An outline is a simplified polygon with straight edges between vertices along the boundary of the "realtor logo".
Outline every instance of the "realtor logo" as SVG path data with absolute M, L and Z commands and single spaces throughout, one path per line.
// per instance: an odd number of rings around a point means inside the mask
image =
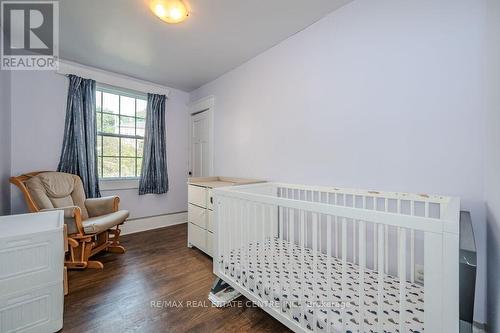
M 58 68 L 58 51 L 59 10 L 57 1 L 1 1 L 1 25 L 2 29 L 1 52 L 1 68 L 7 70 L 53 70 Z

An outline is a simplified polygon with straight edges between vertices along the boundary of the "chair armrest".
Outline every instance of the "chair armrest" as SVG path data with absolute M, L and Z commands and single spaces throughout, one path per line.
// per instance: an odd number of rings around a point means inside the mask
M 118 211 L 119 203 L 120 200 L 118 196 L 107 196 L 109 197 L 94 198 L 85 200 L 85 205 L 88 211 L 89 217 L 95 217 L 103 215 L 112 213 Z
M 69 206 L 65 207 L 47 209 L 43 209 L 39 212 L 53 211 L 57 211 L 64 210 L 64 221 L 67 226 L 68 230 L 68 234 L 72 234 L 77 233 L 83 235 L 83 228 L 82 224 L 81 211 L 80 207 L 76 206 Z

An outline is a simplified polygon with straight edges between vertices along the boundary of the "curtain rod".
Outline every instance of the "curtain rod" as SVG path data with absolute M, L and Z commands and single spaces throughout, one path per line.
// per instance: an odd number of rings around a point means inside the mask
M 97 84 L 100 84 L 140 92 L 145 94 L 150 93 L 165 95 L 168 99 L 171 89 L 171 88 L 150 82 L 138 79 L 124 75 L 111 72 L 96 68 L 91 67 L 68 61 L 60 60 L 59 63 L 59 67 L 56 73 L 67 76 L 71 74 L 86 78 L 95 80 Z

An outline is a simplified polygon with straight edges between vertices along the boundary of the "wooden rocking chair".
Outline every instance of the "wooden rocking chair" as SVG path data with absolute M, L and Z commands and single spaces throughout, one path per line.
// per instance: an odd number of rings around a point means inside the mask
M 88 259 L 101 251 L 106 251 L 114 253 L 125 253 L 124 247 L 120 245 L 119 239 L 120 233 L 119 225 L 123 224 L 130 214 L 125 210 L 118 210 L 119 202 L 119 197 L 113 196 L 91 199 L 86 199 L 81 179 L 77 175 L 59 172 L 34 172 L 10 178 L 10 182 L 20 188 L 31 212 L 38 212 L 52 210 L 64 210 L 65 222 L 68 233 L 68 241 L 70 248 L 66 256 L 65 265 L 70 269 L 103 268 L 103 264 L 98 261 Z

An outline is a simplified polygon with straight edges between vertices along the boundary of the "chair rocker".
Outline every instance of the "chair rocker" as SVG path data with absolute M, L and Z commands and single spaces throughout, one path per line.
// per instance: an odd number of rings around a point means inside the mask
M 65 223 L 67 227 L 68 241 L 70 248 L 66 255 L 65 264 L 68 269 L 78 269 L 93 268 L 102 269 L 103 265 L 100 261 L 90 260 L 92 256 L 102 251 L 117 253 L 125 253 L 125 248 L 119 244 L 120 231 L 119 226 L 123 224 L 130 214 L 127 210 L 119 210 L 119 196 L 113 196 L 91 199 L 86 199 L 82 182 L 79 176 L 67 173 L 47 171 L 49 172 L 33 172 L 10 178 L 10 182 L 18 187 L 22 192 L 30 212 L 40 212 L 54 210 L 63 210 Z

